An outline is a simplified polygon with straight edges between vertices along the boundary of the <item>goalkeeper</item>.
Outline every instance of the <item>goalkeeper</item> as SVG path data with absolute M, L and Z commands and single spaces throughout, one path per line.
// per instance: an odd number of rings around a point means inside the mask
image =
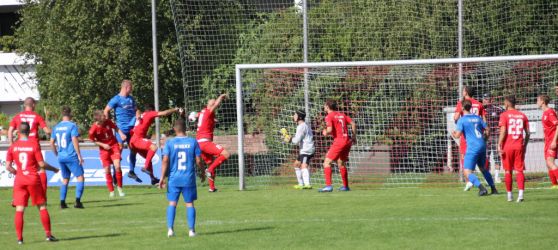
M 306 113 L 302 110 L 294 112 L 293 119 L 297 124 L 296 135 L 292 138 L 288 133 L 286 128 L 282 128 L 281 132 L 283 136 L 283 140 L 287 143 L 298 144 L 300 148 L 300 152 L 298 157 L 294 164 L 296 176 L 299 183 L 293 187 L 296 189 L 311 189 L 312 187 L 310 183 L 310 175 L 309 166 L 315 150 L 313 138 L 313 133 L 311 128 L 305 122 Z

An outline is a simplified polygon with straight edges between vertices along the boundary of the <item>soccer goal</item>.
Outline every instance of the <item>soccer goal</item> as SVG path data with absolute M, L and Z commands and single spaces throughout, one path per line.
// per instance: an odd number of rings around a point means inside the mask
M 352 185 L 368 187 L 457 185 L 460 171 L 458 141 L 451 138 L 450 133 L 454 128 L 453 113 L 464 86 L 472 87 L 474 99 L 485 101 L 486 105 L 502 106 L 504 96 L 514 94 L 518 100 L 518 108 L 529 116 L 532 134 L 526 157 L 528 184 L 534 187 L 549 185 L 543 155 L 543 135 L 540 119 L 542 113 L 535 104 L 537 96 L 543 93 L 555 98 L 555 88 L 558 83 L 558 54 L 549 55 L 486 57 L 473 58 L 348 62 L 256 64 L 236 64 L 236 96 L 238 171 L 240 190 L 253 185 L 295 184 L 293 163 L 298 154 L 298 147 L 282 142 L 280 130 L 285 127 L 291 135 L 295 133 L 296 125 L 292 117 L 296 110 L 306 110 L 308 123 L 314 131 L 316 152 L 311 164 L 311 180 L 314 186 L 323 185 L 322 163 L 332 138 L 322 136 L 321 131 L 325 127 L 323 105 L 327 99 L 336 100 L 341 111 L 352 117 L 357 124 L 357 144 L 351 148 L 349 164 L 349 180 Z M 491 170 L 500 165 L 497 153 L 488 150 Z M 489 125 L 496 135 L 497 125 L 491 119 L 499 119 L 489 112 Z M 334 178 L 334 185 L 341 181 Z

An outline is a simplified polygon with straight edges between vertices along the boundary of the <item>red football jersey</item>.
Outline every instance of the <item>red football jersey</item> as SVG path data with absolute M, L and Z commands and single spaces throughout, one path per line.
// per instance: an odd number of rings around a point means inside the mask
M 335 111 L 334 112 L 330 112 L 325 119 L 327 128 L 328 127 L 332 127 L 332 131 L 331 134 L 334 139 L 335 140 L 339 139 L 343 139 L 348 140 L 349 138 L 348 133 L 348 129 L 347 124 L 352 123 L 352 119 L 348 116 L 343 113 Z
M 111 120 L 107 119 L 103 124 L 99 125 L 95 123 L 93 123 L 89 131 L 89 136 L 90 140 L 99 142 L 111 145 L 117 144 L 117 142 L 116 138 L 114 134 L 114 130 L 118 128 L 116 126 Z
M 529 126 L 528 119 L 525 114 L 517 110 L 508 110 L 501 114 L 499 124 L 500 127 L 504 127 L 507 131 L 503 146 L 504 150 L 510 150 L 523 149 L 524 138 L 523 134 L 526 129 L 528 130 Z
M 134 127 L 133 132 L 133 137 L 141 138 L 145 138 L 149 130 L 149 129 L 156 117 L 158 117 L 158 112 L 156 111 L 148 111 L 146 112 L 145 112 L 141 115 L 139 123 Z
M 215 113 L 208 109 L 209 108 L 204 108 L 199 114 L 198 118 L 198 122 L 197 127 L 198 125 L 196 139 L 203 139 L 201 138 L 209 139 L 213 140 L 213 135 L 215 124 Z
M 552 139 L 553 139 L 556 132 L 556 128 L 558 125 L 558 120 L 557 115 L 555 110 L 551 108 L 548 108 L 547 110 L 543 112 L 542 121 L 543 128 L 545 140 L 545 144 L 551 145 L 550 144 L 552 143 Z
M 473 98 L 471 98 L 467 100 L 470 100 L 472 104 L 471 113 L 482 117 L 486 115 L 486 112 L 482 103 Z M 455 111 L 456 113 L 460 113 L 462 117 L 463 114 L 462 103 L 461 101 L 460 101 L 458 101 Z
M 16 130 L 17 130 L 22 122 L 28 122 L 30 125 L 30 130 L 29 139 L 34 140 L 38 139 L 39 132 L 39 128 L 45 128 L 46 124 L 44 120 L 40 115 L 35 112 L 31 111 L 24 111 L 14 116 L 10 123 L 10 127 L 11 127 Z
M 17 172 L 15 180 L 15 184 L 22 185 L 33 185 L 41 182 L 38 174 L 39 168 L 38 162 L 44 161 L 41 151 L 37 143 L 29 140 L 22 140 L 20 139 L 13 143 L 9 148 L 6 157 L 6 161 L 12 161 L 16 166 Z

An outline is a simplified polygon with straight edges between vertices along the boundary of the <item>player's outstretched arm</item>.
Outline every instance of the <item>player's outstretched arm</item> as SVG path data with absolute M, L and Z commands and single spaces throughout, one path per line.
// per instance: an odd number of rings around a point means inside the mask
M 212 112 L 219 107 L 222 101 L 228 97 L 228 92 L 227 94 L 223 94 L 221 95 L 217 98 L 212 106 L 208 107 Z
M 177 107 L 169 109 L 162 111 L 160 111 L 156 114 L 160 117 L 161 116 L 168 116 L 172 114 L 180 111 L 182 109 L 180 108 Z
M 169 159 L 168 155 L 164 155 L 163 157 L 161 171 L 161 177 L 160 181 L 158 185 L 159 188 L 162 189 L 165 187 L 165 181 L 167 173 L 167 171 L 169 163 Z

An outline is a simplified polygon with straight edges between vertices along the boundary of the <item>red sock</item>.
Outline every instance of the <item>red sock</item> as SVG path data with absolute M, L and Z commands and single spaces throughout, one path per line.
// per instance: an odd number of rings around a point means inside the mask
M 215 189 L 215 181 L 216 175 L 214 170 L 212 173 L 212 179 L 214 180 L 208 179 L 208 184 L 209 182 L 210 189 Z
M 40 210 L 40 215 L 41 221 L 47 237 L 50 237 L 51 235 L 51 226 L 50 217 L 47 209 L 44 209 Z
M 347 168 L 345 166 L 341 166 L 339 169 L 343 184 L 344 187 L 349 187 L 348 182 L 348 175 Z
M 325 182 L 326 186 L 331 186 L 332 181 L 331 174 L 332 176 L 332 171 L 331 167 L 326 167 L 325 169 L 324 167 L 324 172 Z
M 551 181 L 552 185 L 558 185 L 558 180 L 557 182 L 558 174 L 558 167 L 557 169 L 551 170 L 549 170 L 549 174 L 550 180 Z
M 505 183 L 507 192 L 511 192 L 512 190 L 512 174 L 510 173 L 505 173 Z
M 152 173 L 153 174 L 152 164 L 152 160 L 156 152 L 151 150 L 149 150 L 146 156 L 145 169 Z
M 105 176 L 107 187 L 109 191 L 109 192 L 113 192 L 114 191 L 113 180 L 112 175 L 110 173 L 106 173 L 108 174 L 105 174 Z
M 518 187 L 519 190 L 524 190 L 525 181 L 525 177 L 523 172 L 517 172 L 516 180 Z
M 117 186 L 121 188 L 122 186 L 122 174 L 121 170 L 119 173 L 118 171 L 116 172 Z
M 219 167 L 227 158 L 222 155 L 218 156 L 208 168 L 209 171 L 213 173 L 217 167 Z
M 18 239 L 19 240 L 23 240 L 23 232 L 24 216 L 24 212 L 22 211 L 16 211 L 15 216 L 15 224 L 16 232 Z
M 46 172 L 39 172 L 39 174 L 41 185 L 44 191 L 45 195 L 46 198 L 47 184 L 47 176 Z

